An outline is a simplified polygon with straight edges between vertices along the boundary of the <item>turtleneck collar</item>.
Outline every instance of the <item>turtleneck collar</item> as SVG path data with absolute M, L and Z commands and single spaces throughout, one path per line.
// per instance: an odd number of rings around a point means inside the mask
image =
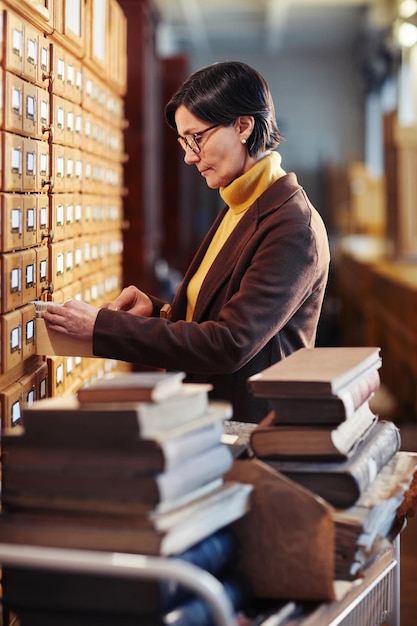
M 281 166 L 281 155 L 276 152 L 271 152 L 254 164 L 252 168 L 236 179 L 226 187 L 221 187 L 219 190 L 220 196 L 235 214 L 241 213 L 257 200 L 268 187 L 286 173 Z

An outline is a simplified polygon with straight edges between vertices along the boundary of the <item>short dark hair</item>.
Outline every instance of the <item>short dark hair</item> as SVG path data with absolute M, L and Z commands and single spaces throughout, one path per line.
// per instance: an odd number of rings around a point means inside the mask
M 201 68 L 191 75 L 173 95 L 165 108 L 165 117 L 169 126 L 176 130 L 175 114 L 179 106 L 183 105 L 195 116 L 209 123 L 227 126 L 233 124 L 239 116 L 254 116 L 254 128 L 250 137 L 247 142 L 248 152 L 252 156 L 277 147 L 283 140 L 276 121 L 274 105 L 268 84 L 258 71 L 246 64 L 241 62 L 232 61 L 215 63 Z

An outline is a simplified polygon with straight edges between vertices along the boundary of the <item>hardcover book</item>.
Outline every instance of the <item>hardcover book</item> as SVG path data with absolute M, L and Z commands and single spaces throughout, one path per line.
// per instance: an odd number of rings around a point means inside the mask
M 335 563 L 335 577 L 339 579 L 350 580 L 360 576 L 363 571 L 372 561 L 377 550 L 384 546 L 384 542 L 392 539 L 391 532 L 395 533 L 397 516 L 407 491 L 417 468 L 417 453 L 398 451 L 380 471 L 373 482 L 363 493 L 352 507 L 334 510 L 333 514 L 336 530 Z M 404 520 L 400 520 L 401 526 Z
M 372 400 L 374 393 L 380 388 L 380 376 L 377 369 L 371 369 L 368 373 L 356 379 L 350 384 L 338 391 L 338 395 L 321 396 L 313 395 L 309 396 L 299 395 L 284 397 L 275 397 L 271 399 L 272 408 L 275 413 L 276 421 L 283 424 L 294 424 L 337 425 L 350 418 L 361 405 Z
M 209 405 L 207 385 L 191 384 L 184 384 L 178 393 L 163 402 L 117 402 L 81 404 L 74 396 L 55 397 L 37 401 L 22 410 L 22 421 L 26 437 L 42 445 L 58 445 L 90 440 L 90 445 L 96 442 L 98 448 L 112 446 L 134 447 L 136 441 L 149 437 L 189 422 L 205 414 Z M 231 415 L 231 407 L 225 403 L 216 404 L 221 407 Z
M 0 536 L 3 542 L 42 546 L 97 550 L 167 556 L 176 554 L 189 548 L 206 537 L 243 516 L 249 509 L 252 486 L 233 481 L 227 481 L 216 489 L 180 508 L 154 515 L 150 524 L 144 524 L 140 516 L 135 514 L 134 509 L 124 515 L 102 515 L 99 510 L 94 514 L 85 515 L 75 510 L 70 515 L 49 511 L 44 513 L 31 510 L 10 512 L 7 509 L 0 514 Z
M 42 439 L 33 436 L 32 432 L 27 433 L 23 427 L 18 426 L 5 432 L 2 438 L 2 454 L 4 467 L 25 469 L 31 471 L 68 472 L 73 470 L 74 466 L 90 473 L 105 473 L 111 467 L 117 467 L 119 472 L 151 474 L 169 471 L 189 457 L 198 455 L 221 441 L 223 430 L 223 418 L 229 415 L 229 404 L 212 402 L 204 415 L 186 423 L 145 438 L 130 438 L 125 444 L 115 437 L 108 441 L 104 441 L 104 437 L 85 436 L 84 430 L 74 431 L 70 437 L 65 437 L 65 430 L 59 428 L 61 422 L 59 418 Z
M 354 505 L 360 496 L 376 477 L 378 473 L 394 455 L 399 450 L 401 441 L 399 429 L 391 421 L 378 421 L 364 440 L 360 442 L 354 454 L 346 460 L 337 462 L 325 462 L 277 460 L 264 460 L 268 465 L 317 494 L 334 506 L 340 508 L 346 508 Z
M 100 379 L 93 383 L 78 390 L 78 399 L 80 403 L 99 402 L 138 402 L 142 401 L 155 402 L 159 402 L 164 400 L 175 394 L 180 392 L 185 376 L 184 372 L 147 371 L 143 372 L 131 372 L 107 376 Z
M 26 501 L 29 506 L 44 507 L 48 500 L 57 499 L 62 502 L 80 502 L 102 510 L 115 511 L 125 504 L 134 507 L 142 504 L 155 506 L 160 503 L 175 500 L 223 475 L 229 470 L 233 462 L 233 457 L 229 448 L 220 442 L 195 456 L 189 456 L 169 470 L 155 474 L 134 471 L 130 466 L 109 464 L 96 471 L 91 468 L 80 466 L 75 457 L 73 465 L 60 472 L 60 468 L 50 469 L 14 466 L 5 462 L 2 471 L 2 501 L 4 506 L 23 506 Z
M 371 371 L 379 369 L 381 365 L 380 348 L 376 347 L 318 347 L 314 348 L 302 348 L 248 379 L 249 388 L 255 396 L 267 397 L 271 398 L 301 395 L 312 396 L 327 396 L 340 394 L 344 388 L 366 375 Z
M 284 425 L 278 422 L 274 412 L 270 412 L 268 416 L 255 427 L 250 436 L 250 445 L 255 454 L 259 457 L 264 458 L 293 460 L 294 459 L 319 461 L 343 460 L 353 455 L 357 447 L 376 423 L 378 418 L 370 409 L 368 403 L 364 403 L 350 418 L 336 427 L 319 425 Z

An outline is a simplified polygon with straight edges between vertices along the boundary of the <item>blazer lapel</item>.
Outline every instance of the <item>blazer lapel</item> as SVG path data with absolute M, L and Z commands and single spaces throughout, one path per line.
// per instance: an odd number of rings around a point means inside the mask
M 194 319 L 198 321 L 204 318 L 205 311 L 222 286 L 229 278 L 233 271 L 236 262 L 247 242 L 256 230 L 259 220 L 270 212 L 276 210 L 301 188 L 294 174 L 290 172 L 277 181 L 249 208 L 227 240 L 208 272 L 202 284 L 194 312 Z M 228 208 L 224 207 L 216 218 L 190 264 L 172 304 L 174 319 L 184 319 L 187 305 L 187 287 L 190 280 L 198 268 L 216 231 Z

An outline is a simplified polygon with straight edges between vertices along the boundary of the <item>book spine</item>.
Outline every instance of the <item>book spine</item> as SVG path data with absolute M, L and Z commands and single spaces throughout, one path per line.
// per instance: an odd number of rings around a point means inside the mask
M 391 459 L 399 449 L 401 444 L 400 431 L 393 422 L 387 421 L 381 421 L 376 424 L 370 435 L 358 449 L 357 453 L 347 461 L 351 473 L 358 486 L 360 494 L 372 483 L 380 471 Z
M 378 370 L 372 370 L 354 383 L 343 388 L 335 395 L 325 395 L 321 397 L 317 395 L 295 396 L 285 396 L 270 398 L 271 406 L 275 414 L 275 423 L 280 424 L 311 424 L 322 425 L 339 424 L 353 416 L 358 408 L 370 400 L 380 385 L 380 378 Z
M 380 376 L 378 370 L 374 370 L 367 375 L 360 379 L 353 385 L 349 388 L 339 393 L 339 396 L 345 407 L 346 417 L 350 417 L 359 407 L 371 398 L 380 385 Z

